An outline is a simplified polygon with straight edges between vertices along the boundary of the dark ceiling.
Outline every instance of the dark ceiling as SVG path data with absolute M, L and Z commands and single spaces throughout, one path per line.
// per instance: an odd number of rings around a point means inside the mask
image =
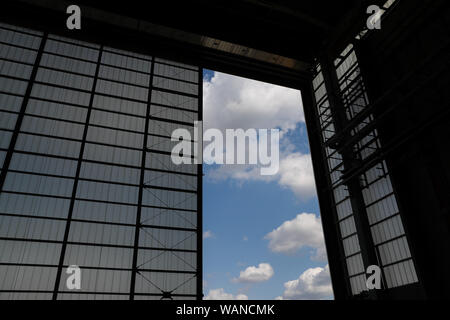
M 386 0 L 299 0 L 295 1 L 241 0 L 178 0 L 144 1 L 140 0 L 106 1 L 79 0 L 75 1 L 49 0 L 7 0 L 2 3 L 4 17 L 14 21 L 23 15 L 25 24 L 44 16 L 44 21 L 39 21 L 53 32 L 68 33 L 72 36 L 90 36 L 95 39 L 102 39 L 107 43 L 122 45 L 128 48 L 134 48 L 131 42 L 146 42 L 141 47 L 165 48 L 163 54 L 171 58 L 199 64 L 212 69 L 293 87 L 298 87 L 298 81 L 309 79 L 311 67 L 315 59 L 324 51 L 341 50 L 336 44 L 344 44 L 351 39 L 362 29 L 367 17 L 366 8 L 371 4 L 382 5 Z M 82 12 L 83 26 L 80 32 L 68 32 L 63 21 L 68 17 L 65 10 L 70 3 L 80 5 Z
M 235 43 L 308 62 L 312 60 L 318 52 L 345 20 L 365 12 L 367 5 L 385 1 L 363 0 L 303 0 L 291 1 L 283 0 L 279 1 L 257 0 L 202 0 L 180 1 L 169 0 L 159 1 L 137 1 L 133 0 L 112 2 L 108 1 L 98 1 L 82 0 L 77 2 L 90 6 L 166 26 Z

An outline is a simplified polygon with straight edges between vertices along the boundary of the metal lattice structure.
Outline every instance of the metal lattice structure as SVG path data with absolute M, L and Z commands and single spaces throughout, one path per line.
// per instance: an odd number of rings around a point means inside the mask
M 416 283 L 418 279 L 409 247 L 396 197 L 391 182 L 387 166 L 380 153 L 381 146 L 376 128 L 373 127 L 374 117 L 367 108 L 369 102 L 353 45 L 349 45 L 335 61 L 324 60 L 317 67 L 317 73 L 313 81 L 313 87 L 317 110 L 316 114 L 322 133 L 322 151 L 328 166 L 328 184 L 333 196 L 334 221 L 339 231 L 340 247 L 343 267 L 346 271 L 346 280 L 350 294 L 356 295 L 366 290 L 366 269 L 371 265 L 381 266 L 383 285 L 386 289 Z M 327 92 L 338 93 L 331 96 Z
M 0 189 L 0 299 L 195 299 L 201 297 L 201 175 L 201 166 L 194 164 L 174 165 L 171 160 L 171 133 L 176 128 L 185 128 L 192 132 L 195 120 L 202 120 L 202 68 L 151 56 L 116 49 L 99 44 L 81 41 L 1 23 L 0 31 Z M 81 290 L 67 290 L 65 267 L 78 265 L 82 272 Z
M 450 259 L 450 157 L 449 92 L 450 18 L 448 0 L 275 1 L 181 1 L 177 0 L 116 2 L 79 0 L 83 21 L 81 30 L 69 30 L 65 27 L 67 0 L 6 0 L 2 2 L 0 44 L 0 166 L 0 298 L 201 298 L 201 168 L 195 166 L 172 166 L 167 132 L 179 127 L 192 130 L 193 120 L 202 118 L 201 67 L 301 90 L 334 297 L 338 299 L 403 299 L 448 298 Z M 65 266 L 78 263 L 84 268 L 86 294 L 64 292 Z M 382 272 L 382 289 L 365 293 L 364 272 L 371 265 L 378 265 Z M 111 283 L 105 292 L 99 292 L 98 283 Z

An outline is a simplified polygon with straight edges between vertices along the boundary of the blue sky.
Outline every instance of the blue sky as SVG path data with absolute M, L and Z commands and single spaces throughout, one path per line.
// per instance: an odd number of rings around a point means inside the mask
M 260 176 L 254 166 L 220 165 L 204 165 L 203 199 L 204 229 L 204 293 L 206 299 L 332 299 L 332 294 L 315 189 L 307 137 L 299 91 L 205 70 L 204 75 L 204 128 L 230 128 L 277 128 L 281 130 L 280 149 L 280 169 L 276 176 Z

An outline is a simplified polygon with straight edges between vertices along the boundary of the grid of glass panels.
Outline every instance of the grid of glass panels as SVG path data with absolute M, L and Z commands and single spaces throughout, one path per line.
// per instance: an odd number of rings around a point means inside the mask
M 413 283 L 418 281 L 414 265 L 409 248 L 400 213 L 385 161 L 379 161 L 359 176 L 364 201 L 373 241 L 384 274 L 387 287 L 391 288 Z M 369 105 L 368 99 L 359 68 L 357 58 L 352 45 L 349 45 L 336 62 L 336 70 L 347 117 L 349 121 L 353 119 Z M 368 114 L 366 118 L 360 121 L 351 131 L 352 136 L 362 133 L 353 147 L 360 160 L 364 161 L 381 148 L 376 129 L 365 130 L 366 126 L 373 122 L 373 114 Z
M 180 127 L 193 131 L 194 120 L 199 120 L 200 68 L 159 58 L 125 51 L 11 26 L 0 23 L 0 164 L 6 175 L 0 197 L 0 299 L 129 299 L 131 292 L 135 299 L 195 299 L 197 295 L 197 252 L 199 235 L 197 199 L 199 170 L 197 165 L 174 165 L 171 160 L 172 142 L 170 138 L 173 130 Z M 82 274 L 81 290 L 68 290 L 65 269 L 68 265 L 80 266 Z M 3 165 L 8 153 L 12 156 L 8 168 Z M 19 131 L 13 130 L 21 117 Z M 22 105 L 28 87 L 30 94 Z M 12 144 L 14 133 L 18 139 Z M 30 82 L 34 67 L 35 77 Z M 58 270 L 62 276 L 58 282 Z
M 358 294 L 365 289 L 365 268 L 363 263 L 360 245 L 355 224 L 355 220 L 349 192 L 345 185 L 339 184 L 344 168 L 343 158 L 341 154 L 328 146 L 324 146 L 324 152 L 327 164 L 329 170 L 328 174 L 330 183 L 332 187 L 335 206 L 335 211 L 337 215 L 336 222 L 339 226 L 341 247 L 342 247 L 345 263 L 347 267 L 348 280 L 350 284 L 353 294 Z M 334 120 L 331 113 L 330 106 L 321 67 L 318 65 L 316 70 L 317 74 L 313 81 L 313 85 L 322 136 L 322 140 L 324 144 L 335 135 Z
M 380 160 L 358 177 L 368 219 L 372 238 L 379 264 L 382 269 L 385 286 L 391 288 L 406 285 L 418 281 L 399 210 L 385 161 Z M 318 115 L 322 134 L 323 147 L 329 171 L 329 180 L 332 187 L 340 234 L 351 290 L 354 295 L 366 290 L 366 282 L 365 269 L 369 266 L 364 266 L 356 228 L 350 196 L 346 186 L 342 182 L 342 176 L 344 168 L 343 158 L 338 148 L 332 148 L 325 143 L 335 135 L 334 119 L 331 112 L 321 68 L 318 64 L 313 84 Z M 369 103 L 353 46 L 349 45 L 335 62 L 336 73 L 346 116 L 349 121 L 354 119 Z M 373 121 L 373 115 L 369 114 L 352 127 L 351 136 L 362 134 L 353 142 L 343 142 L 352 144 L 353 150 L 358 159 L 363 162 L 369 160 L 370 156 L 381 148 L 376 129 L 363 129 Z

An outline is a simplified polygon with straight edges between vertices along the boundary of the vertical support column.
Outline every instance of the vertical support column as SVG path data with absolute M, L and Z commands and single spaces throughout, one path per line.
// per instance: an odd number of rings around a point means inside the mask
M 325 162 L 324 147 L 322 141 L 319 120 L 318 122 L 317 108 L 314 102 L 314 91 L 311 85 L 301 90 L 303 106 L 309 140 L 310 150 L 312 161 L 317 193 L 319 200 L 322 224 L 327 251 L 327 255 L 333 289 L 334 297 L 337 300 L 343 300 L 351 294 L 351 289 L 349 283 L 345 280 L 348 278 L 347 267 L 343 258 L 344 252 L 340 241 L 336 241 L 341 237 L 335 221 L 334 200 L 331 190 L 331 183 L 323 173 L 328 171 L 327 163 Z
M 364 202 L 359 181 L 357 176 L 355 176 L 348 181 L 347 185 L 350 196 L 353 213 L 363 261 L 366 269 L 370 265 L 378 265 L 378 261 L 374 245 L 372 240 L 371 233 Z M 341 132 L 348 122 L 343 102 L 340 93 L 340 89 L 335 68 L 331 57 L 325 56 L 320 60 L 326 89 L 328 93 L 330 108 L 335 128 L 337 133 Z M 359 160 L 351 148 L 346 148 L 342 151 L 342 155 L 344 166 L 344 174 L 352 170 L 352 168 L 358 165 Z M 351 137 L 349 132 L 342 137 L 341 141 L 345 141 Z
M 203 158 L 203 148 L 201 147 L 198 151 L 198 156 L 200 160 L 200 164 L 197 164 L 197 285 L 197 300 L 202 300 L 203 296 L 203 227 L 202 225 L 203 221 L 203 209 L 202 194 L 203 164 L 202 166 Z M 199 68 L 198 83 L 198 121 L 203 121 L 203 68 Z M 198 141 L 198 146 L 202 146 L 203 138 L 203 134 L 197 138 L 202 142 Z M 198 131 L 203 133 L 203 130 Z
M 134 301 L 135 291 L 136 275 L 138 272 L 137 265 L 137 261 L 139 244 L 139 240 L 141 224 L 142 203 L 144 187 L 145 174 L 146 156 L 149 124 L 150 118 L 151 100 L 152 96 L 154 68 L 154 56 L 152 56 L 148 96 L 147 103 L 147 107 L 144 130 L 144 135 L 142 151 L 141 164 L 140 177 L 138 199 L 136 218 L 135 234 L 134 243 L 132 266 L 130 285 L 130 295 L 129 299 Z
M 95 92 L 99 71 L 103 49 L 103 46 L 100 46 L 98 56 L 96 68 L 91 93 L 88 109 L 86 117 L 82 139 L 74 182 L 72 191 L 70 204 L 66 224 L 58 267 L 54 288 L 52 300 L 56 300 L 60 284 L 63 265 L 65 256 L 72 218 L 79 178 L 86 141 L 92 108 Z
M 3 190 L 3 187 L 10 164 L 14 150 L 25 113 L 26 108 L 28 104 L 29 98 L 31 94 L 32 88 L 36 77 L 40 62 L 46 42 L 48 35 L 47 31 L 42 35 L 40 46 L 38 50 L 30 77 L 25 94 L 23 98 L 21 106 L 12 137 L 9 144 L 7 153 L 4 160 L 3 168 L 0 174 L 0 195 Z

